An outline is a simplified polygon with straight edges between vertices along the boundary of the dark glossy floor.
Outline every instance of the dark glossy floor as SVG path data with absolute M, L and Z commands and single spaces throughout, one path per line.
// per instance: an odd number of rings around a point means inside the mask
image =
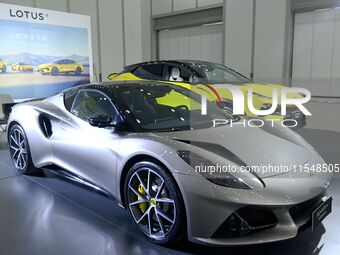
M 10 161 L 7 146 L 3 141 L 5 135 L 0 133 L 0 185 L 0 254 L 9 255 L 34 255 L 41 254 L 70 255 L 79 254 L 83 255 L 120 254 L 223 254 L 287 254 L 291 255 L 320 254 L 339 254 L 340 250 L 340 179 L 336 177 L 329 191 L 334 197 L 333 212 L 315 232 L 308 230 L 291 240 L 271 244 L 230 248 L 210 248 L 188 243 L 184 243 L 176 247 L 168 248 L 151 244 L 140 234 L 129 218 L 129 215 L 106 198 L 81 187 L 64 181 L 52 175 L 29 177 L 22 176 L 15 172 Z M 304 130 L 303 134 L 319 151 L 329 163 L 340 163 L 340 133 L 327 132 L 312 130 Z

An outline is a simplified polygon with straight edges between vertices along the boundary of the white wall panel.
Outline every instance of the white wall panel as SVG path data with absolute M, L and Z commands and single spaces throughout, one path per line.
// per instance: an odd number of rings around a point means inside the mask
M 198 0 L 198 5 L 199 7 L 203 6 L 212 5 L 216 4 L 223 3 L 223 0 Z
M 284 58 L 286 23 L 287 4 L 286 1 L 280 0 L 257 0 L 256 3 L 255 48 L 254 65 L 254 76 L 256 81 L 260 82 L 279 83 L 283 83 L 283 70 Z
M 178 30 L 169 30 L 169 36 L 168 40 L 169 44 L 168 43 L 169 51 L 169 59 L 178 59 Z
M 214 34 L 213 27 L 214 26 L 202 26 L 201 29 L 200 40 L 200 44 L 201 48 L 200 49 L 200 59 L 207 61 L 212 61 L 213 55 L 213 47 L 212 42 L 213 44 L 213 39 L 212 35 Z
M 249 77 L 251 72 L 252 46 L 252 34 L 253 12 L 253 0 L 226 0 L 225 33 L 225 64 L 230 67 L 236 70 Z
M 151 60 L 151 47 L 152 42 L 151 37 L 151 0 L 140 0 L 141 2 L 141 22 L 142 42 L 142 59 L 143 61 L 147 61 Z
M 66 0 L 57 0 L 59 1 L 51 0 L 35 0 L 36 6 L 38 8 L 46 9 L 50 10 L 61 11 L 66 12 L 67 10 L 67 5 Z
M 152 15 L 157 15 L 161 14 L 168 13 L 172 12 L 172 1 L 170 0 L 152 0 Z
M 70 0 L 70 12 L 72 13 L 76 13 L 90 16 L 91 18 L 91 22 L 92 42 L 93 56 L 93 60 L 95 67 L 94 71 L 95 71 L 97 75 L 101 72 L 99 62 L 99 54 L 98 41 L 99 43 L 98 33 L 97 10 L 97 8 L 96 1 L 90 0 Z
M 212 58 L 214 62 L 219 63 L 223 63 L 223 32 L 221 31 L 223 27 L 222 24 L 220 28 L 220 26 L 214 26 L 214 34 L 212 35 L 213 39 L 213 44 L 212 42 L 213 49 Z
M 169 34 L 167 30 L 162 30 L 164 31 L 160 31 L 158 37 L 159 57 L 160 60 L 168 60 L 169 58 Z
M 99 0 L 100 23 L 101 39 L 100 41 L 101 45 L 101 52 L 102 70 L 103 80 L 106 80 L 107 76 L 111 73 L 116 72 L 120 72 L 124 64 L 123 43 L 122 9 L 122 1 L 115 1 Z
M 340 10 L 338 9 L 336 10 L 335 11 L 335 18 L 334 31 L 333 38 L 334 36 L 333 51 L 332 72 L 331 82 L 330 95 L 336 95 L 340 96 Z
M 188 33 L 189 39 L 188 37 L 189 43 L 189 59 L 192 60 L 197 60 L 201 59 L 201 42 L 200 38 L 201 36 L 201 32 L 200 27 L 194 27 L 192 28 L 188 28 Z
M 223 26 L 221 24 L 217 25 L 212 25 L 170 30 L 159 31 L 159 54 L 160 59 L 183 59 L 202 60 L 220 63 L 222 63 L 222 49 L 223 35 L 222 30 Z
M 141 4 L 140 0 L 131 0 L 127 1 L 124 1 L 124 8 L 125 14 L 124 12 L 125 34 L 125 55 L 126 65 L 127 65 L 142 61 L 142 42 L 141 19 Z
M 173 1 L 174 7 L 174 11 L 178 11 L 188 9 L 195 8 L 196 6 L 196 0 L 173 0 L 174 2 Z
M 20 5 L 25 6 L 34 7 L 34 0 L 0 0 L 0 3 L 4 3 L 16 5 Z
M 294 86 L 304 87 L 310 90 L 313 96 L 340 96 L 340 9 L 328 9 L 326 10 L 321 10 L 305 13 L 299 13 L 295 15 L 295 30 L 294 41 L 292 82 Z
M 313 49 L 312 57 L 311 84 L 311 90 L 312 94 L 324 96 L 329 95 L 330 89 L 331 68 L 332 64 L 333 41 L 334 23 L 334 11 L 324 10 L 326 11 L 321 11 L 315 12 L 314 17 Z
M 189 59 L 189 42 L 188 38 L 189 34 L 189 30 L 187 29 L 182 29 L 178 30 L 178 58 L 181 59 Z
M 310 85 L 311 69 L 313 46 L 314 16 L 314 12 L 308 12 L 295 15 L 294 40 L 294 45 L 293 50 L 294 58 L 293 56 L 292 79 L 292 86 L 303 87 L 310 90 Z

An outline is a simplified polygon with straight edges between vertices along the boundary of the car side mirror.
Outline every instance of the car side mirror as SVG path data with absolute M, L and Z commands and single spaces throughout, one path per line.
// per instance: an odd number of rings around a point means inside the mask
M 117 114 L 114 119 L 113 122 L 112 126 L 114 127 L 114 131 L 117 132 L 122 132 L 127 131 L 127 128 L 124 121 L 120 115 L 118 114 Z
M 115 126 L 111 123 L 113 122 L 113 118 L 109 117 L 111 116 L 104 115 L 100 115 L 100 116 L 93 117 L 88 120 L 89 124 L 92 126 L 100 128 L 110 127 Z

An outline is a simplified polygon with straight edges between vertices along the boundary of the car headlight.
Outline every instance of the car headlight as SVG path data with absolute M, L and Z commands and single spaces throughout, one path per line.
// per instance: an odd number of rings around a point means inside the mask
M 234 176 L 227 171 L 226 172 L 222 171 L 216 171 L 217 169 L 216 164 L 205 158 L 195 153 L 188 151 L 182 150 L 177 152 L 178 156 L 181 158 L 197 172 L 209 181 L 217 185 L 231 188 L 244 189 L 253 189 L 241 179 Z
M 273 97 L 270 97 L 263 95 L 253 92 L 253 95 L 259 98 L 271 99 Z

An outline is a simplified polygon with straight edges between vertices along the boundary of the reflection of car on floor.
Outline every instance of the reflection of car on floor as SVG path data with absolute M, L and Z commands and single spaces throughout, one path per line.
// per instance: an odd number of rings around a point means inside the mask
M 247 99 L 248 88 L 253 90 L 253 104 L 256 110 L 267 110 L 272 108 L 272 94 L 273 88 L 279 89 L 279 94 L 284 85 L 268 84 L 259 84 L 254 82 L 232 69 L 222 65 L 203 61 L 179 60 L 174 61 L 166 61 L 146 62 L 127 66 L 120 74 L 113 74 L 108 77 L 111 80 L 140 80 L 140 79 L 165 81 L 188 88 L 190 83 L 194 88 L 203 84 L 209 88 L 213 94 L 217 94 L 217 96 L 209 98 L 214 100 L 218 99 L 218 104 L 229 112 L 233 112 L 233 101 L 231 91 L 224 86 L 225 84 L 238 85 Z M 263 116 L 267 119 L 282 121 L 284 119 L 293 119 L 297 121 L 299 127 L 305 126 L 306 122 L 306 116 L 295 106 L 287 105 L 287 116 L 281 116 L 281 108 L 280 104 L 272 115 Z M 247 102 L 245 103 L 245 114 L 250 117 L 257 117 L 249 110 Z M 290 98 L 301 98 L 300 93 L 289 93 Z
M 5 73 L 7 69 L 6 62 L 4 60 L 0 59 L 0 71 L 4 73 Z
M 38 71 L 42 74 L 46 74 L 57 75 L 61 73 L 67 73 L 65 74 L 72 73 L 76 73 L 74 74 L 79 75 L 83 72 L 84 68 L 83 65 L 75 61 L 67 59 L 60 59 L 62 60 L 58 60 L 51 63 L 42 64 L 38 67 Z
M 46 169 L 99 191 L 107 195 L 128 211 L 139 229 L 152 241 L 160 244 L 171 243 L 187 236 L 191 241 L 213 245 L 235 245 L 271 242 L 295 237 L 299 231 L 313 225 L 314 229 L 331 211 L 331 200 L 325 193 L 332 176 L 329 172 L 310 172 L 308 167 L 325 164 L 323 160 L 313 148 L 294 131 L 276 125 L 272 127 L 268 124 L 260 128 L 224 125 L 212 128 L 212 120 L 217 119 L 238 120 L 208 101 L 207 106 L 207 115 L 201 115 L 201 96 L 189 90 L 171 84 L 143 81 L 131 81 L 84 85 L 72 88 L 44 100 L 36 100 L 15 105 L 9 119 L 8 136 L 11 158 L 17 170 L 24 174 L 32 174 L 40 168 Z M 288 167 L 280 171 L 255 171 L 246 167 L 259 165 Z M 170 98 L 179 98 L 176 103 L 168 104 Z
M 22 71 L 27 72 L 33 72 L 33 66 L 28 64 L 22 63 L 17 63 L 19 64 L 14 64 L 12 65 L 12 69 L 13 71 L 17 71 L 22 72 Z

